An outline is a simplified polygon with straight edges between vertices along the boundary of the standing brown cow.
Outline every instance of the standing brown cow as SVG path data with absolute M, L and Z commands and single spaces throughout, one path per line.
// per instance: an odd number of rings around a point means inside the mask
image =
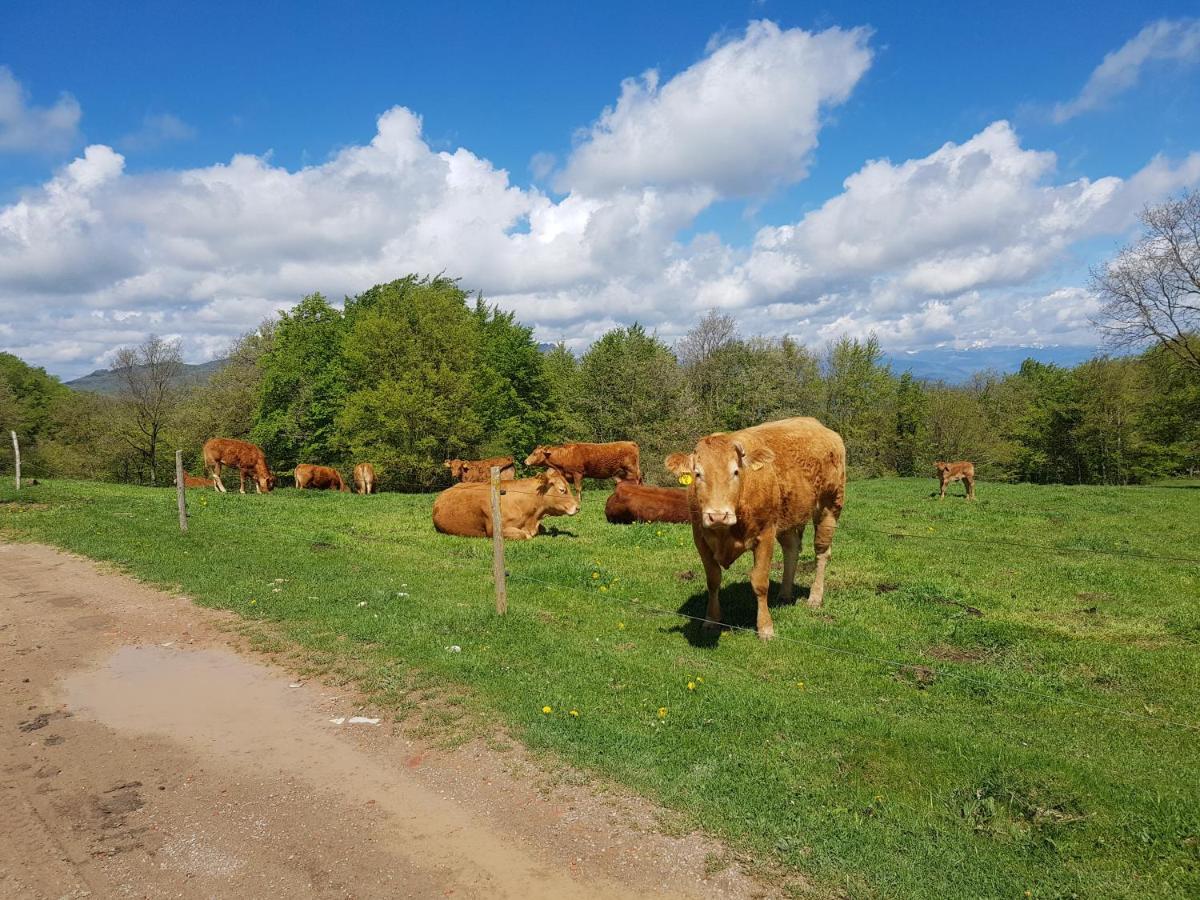
M 636 522 L 684 523 L 690 521 L 687 491 L 680 488 L 667 488 L 644 485 L 626 481 L 618 482 L 615 489 L 606 502 L 605 517 L 610 524 L 630 524 Z
M 494 466 L 501 468 L 500 476 L 501 480 L 511 480 L 515 478 L 516 472 L 513 458 L 509 456 L 502 456 L 476 460 L 448 459 L 442 464 L 450 470 L 451 476 L 463 483 L 481 483 L 490 482 L 490 469 Z
M 975 471 L 973 463 L 968 461 L 948 462 L 936 461 L 935 466 L 940 485 L 940 492 L 939 499 L 944 499 L 947 487 L 950 483 L 962 480 L 966 489 L 966 499 L 975 500 L 974 486 L 975 478 Z
M 608 443 L 572 443 L 555 446 L 538 445 L 524 461 L 527 466 L 547 467 L 558 471 L 566 478 L 572 479 L 581 503 L 584 477 L 601 478 L 614 478 L 618 481 L 632 481 L 640 484 L 642 480 L 639 464 L 639 449 L 637 444 L 631 441 L 620 441 Z
M 295 481 L 297 489 L 334 489 L 344 493 L 349 491 L 340 474 L 337 470 L 331 467 L 308 464 L 299 464 L 294 471 Z
M 533 478 L 501 482 L 502 492 L 500 499 L 502 534 L 505 539 L 522 540 L 533 538 L 539 531 L 541 519 L 546 516 L 575 515 L 580 506 L 571 493 L 568 483 L 556 472 L 550 471 Z M 447 489 L 439 494 L 433 506 L 432 516 L 435 529 L 440 533 L 470 537 L 492 537 L 491 494 L 488 484 L 462 483 Z
M 368 463 L 360 463 L 355 465 L 352 474 L 356 492 L 365 495 L 375 493 L 376 489 L 376 478 L 375 471 L 372 464 Z
M 750 580 L 758 602 L 757 625 L 759 638 L 768 640 L 775 636 L 767 599 L 774 540 L 778 539 L 784 551 L 784 566 L 779 599 L 791 600 L 797 560 L 806 523 L 810 518 L 814 525 L 814 543 L 817 563 L 807 605 L 817 609 L 823 601 L 825 569 L 831 552 L 831 544 L 844 501 L 846 474 L 846 451 L 841 437 L 812 418 L 790 418 L 729 433 L 712 434 L 700 440 L 691 454 L 677 453 L 667 458 L 666 467 L 691 482 L 688 494 L 693 536 L 707 575 L 708 602 L 706 628 L 720 627 L 721 611 L 719 599 L 722 571 L 748 550 L 755 554 Z
M 221 480 L 221 469 L 222 465 L 237 467 L 239 474 L 239 492 L 245 494 L 245 480 L 248 474 L 253 478 L 258 493 L 270 492 L 277 481 L 267 465 L 264 453 L 260 447 L 251 443 L 235 439 L 213 438 L 206 442 L 203 448 L 204 467 L 213 481 L 213 485 L 219 492 L 227 492 Z

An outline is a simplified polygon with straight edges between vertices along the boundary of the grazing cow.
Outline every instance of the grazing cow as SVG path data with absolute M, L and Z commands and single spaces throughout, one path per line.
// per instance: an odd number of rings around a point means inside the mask
M 974 486 L 975 478 L 975 469 L 973 463 L 968 461 L 948 462 L 936 461 L 935 466 L 940 484 L 940 492 L 939 499 L 944 499 L 947 487 L 950 483 L 961 480 L 964 484 L 966 491 L 966 499 L 975 500 Z
M 825 571 L 836 526 L 843 506 L 846 475 L 846 451 L 841 437 L 812 418 L 790 418 L 729 433 L 712 434 L 700 440 L 692 453 L 676 453 L 667 458 L 665 466 L 690 484 L 688 496 L 694 541 L 705 569 L 708 593 L 707 628 L 720 628 L 721 612 L 719 596 L 723 568 L 728 568 L 747 550 L 755 554 L 750 580 L 758 602 L 757 627 L 759 637 L 767 641 L 775 635 L 767 601 L 774 540 L 779 540 L 785 556 L 779 599 L 791 600 L 796 564 L 807 520 L 813 520 L 816 567 L 807 604 L 814 609 L 822 605 Z
M 239 492 L 245 494 L 245 480 L 248 475 L 252 477 L 258 493 L 269 492 L 275 487 L 276 479 L 267 465 L 264 454 L 261 448 L 251 443 L 235 439 L 213 438 L 206 442 L 203 448 L 203 457 L 206 471 L 212 479 L 213 485 L 220 492 L 226 491 L 221 479 L 221 466 L 237 467 L 239 474 Z
M 545 516 L 575 515 L 580 507 L 566 481 L 559 473 L 550 471 L 531 478 L 501 482 L 502 494 L 500 500 L 503 538 L 514 540 L 530 539 L 538 534 L 541 520 Z M 439 533 L 469 537 L 492 537 L 491 496 L 489 484 L 463 483 L 454 486 L 440 493 L 434 503 L 432 513 L 434 527 Z
M 185 470 L 183 474 L 185 488 L 208 488 L 213 486 L 213 482 L 210 478 L 194 476 L 189 474 Z
M 365 495 L 375 493 L 376 489 L 376 478 L 375 471 L 372 464 L 368 463 L 360 463 L 355 465 L 353 472 L 353 479 L 356 492 Z
M 490 470 L 494 465 L 501 468 L 500 476 L 501 480 L 511 480 L 515 478 L 516 472 L 513 458 L 509 455 L 478 460 L 472 460 L 452 459 L 444 461 L 444 466 L 450 469 L 452 477 L 463 483 L 479 483 L 490 482 Z
M 295 481 L 297 489 L 334 489 L 344 493 L 349 491 L 340 474 L 337 470 L 331 467 L 308 464 L 299 464 L 294 471 Z
M 584 477 L 601 478 L 614 478 L 618 481 L 642 482 L 639 464 L 639 449 L 637 444 L 631 441 L 619 441 L 608 443 L 572 443 L 555 446 L 538 445 L 524 461 L 527 466 L 545 467 L 556 470 L 566 478 L 572 479 L 581 503 Z
M 605 515 L 608 522 L 615 524 L 630 524 L 636 522 L 651 522 L 682 523 L 690 521 L 687 491 L 680 488 L 666 488 L 643 485 L 627 481 L 617 482 L 614 492 L 609 497 L 605 506 Z

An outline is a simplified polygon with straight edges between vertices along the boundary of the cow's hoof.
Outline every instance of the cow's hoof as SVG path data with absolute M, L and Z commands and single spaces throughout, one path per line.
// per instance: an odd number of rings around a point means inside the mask
M 820 609 L 823 603 L 823 597 L 819 596 L 814 597 L 810 596 L 807 602 L 807 606 L 811 609 Z
M 767 626 L 769 627 L 757 629 L 758 638 L 762 641 L 766 642 L 774 639 L 775 635 L 773 626 Z
M 717 632 L 721 631 L 723 626 L 720 622 L 706 619 L 703 624 L 704 630 L 708 632 Z

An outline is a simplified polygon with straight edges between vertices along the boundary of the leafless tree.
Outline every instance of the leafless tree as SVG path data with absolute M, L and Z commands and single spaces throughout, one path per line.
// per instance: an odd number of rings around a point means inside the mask
M 180 340 L 166 341 L 153 334 L 139 346 L 119 349 L 113 369 L 120 382 L 120 395 L 129 417 L 121 430 L 122 438 L 140 454 L 149 471 L 150 484 L 155 484 L 157 479 L 157 455 L 163 432 L 178 401 L 177 381 L 183 370 Z
M 1145 208 L 1140 217 L 1144 232 L 1137 242 L 1122 249 L 1106 266 L 1092 271 L 1091 288 L 1104 303 L 1097 323 L 1113 347 L 1139 347 L 1156 343 L 1200 376 L 1200 193 L 1188 191 L 1178 198 Z

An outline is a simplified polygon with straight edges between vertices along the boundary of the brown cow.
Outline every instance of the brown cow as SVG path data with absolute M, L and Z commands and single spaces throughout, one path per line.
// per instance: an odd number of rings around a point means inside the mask
M 353 479 L 356 492 L 365 495 L 375 493 L 376 489 L 376 478 L 375 471 L 372 464 L 368 463 L 360 463 L 355 465 L 353 472 Z
M 183 473 L 185 488 L 209 488 L 214 486 L 211 478 L 194 476 L 186 472 L 186 469 Z
M 642 478 L 639 465 L 639 449 L 637 444 L 631 441 L 619 441 L 608 443 L 572 443 L 554 446 L 540 445 L 533 450 L 525 460 L 527 466 L 547 467 L 558 471 L 565 477 L 573 480 L 575 488 L 581 502 L 584 477 L 601 478 L 614 478 L 618 481 L 632 481 L 641 484 Z
M 500 476 L 501 480 L 511 480 L 515 478 L 516 472 L 513 458 L 509 456 L 502 456 L 476 460 L 449 459 L 444 461 L 443 465 L 451 470 L 451 476 L 463 483 L 479 483 L 490 482 L 490 470 L 494 465 L 501 468 Z
M 668 456 L 665 467 L 692 482 L 688 494 L 693 536 L 707 575 L 708 602 L 706 628 L 720 628 L 721 611 L 719 597 L 723 568 L 728 568 L 748 549 L 755 555 L 750 580 L 758 602 L 757 627 L 760 639 L 769 640 L 775 635 L 767 601 L 774 540 L 779 540 L 785 555 L 779 600 L 791 600 L 796 564 L 807 520 L 813 520 L 816 565 L 807 605 L 816 609 L 823 601 L 825 571 L 837 522 L 843 507 L 846 475 L 846 451 L 841 437 L 812 418 L 790 418 L 729 433 L 712 434 L 700 440 L 691 454 L 679 453 Z
M 962 480 L 966 490 L 966 499 L 975 500 L 974 486 L 975 478 L 975 469 L 973 463 L 968 461 L 948 462 L 936 461 L 935 466 L 940 485 L 940 492 L 939 499 L 944 499 L 947 487 L 950 483 Z
M 556 472 L 550 471 L 531 478 L 502 482 L 501 513 L 503 538 L 514 540 L 526 540 L 538 534 L 541 520 L 544 516 L 575 515 L 580 507 L 565 479 Z M 492 537 L 491 498 L 490 485 L 474 483 L 465 483 L 456 485 L 440 493 L 434 503 L 432 513 L 434 527 L 439 533 L 470 537 Z
M 299 464 L 294 471 L 295 481 L 297 489 L 334 489 L 344 493 L 349 491 L 340 474 L 337 470 L 331 467 L 308 464 Z
M 206 442 L 203 448 L 203 456 L 206 471 L 212 479 L 213 485 L 219 492 L 227 492 L 221 480 L 221 469 L 223 465 L 237 467 L 239 472 L 239 492 L 245 494 L 245 480 L 248 474 L 253 478 L 258 493 L 269 492 L 275 487 L 276 479 L 267 465 L 264 454 L 261 448 L 251 443 L 235 439 L 213 438 Z
M 687 491 L 680 488 L 665 488 L 644 485 L 621 480 L 607 500 L 605 507 L 605 516 L 608 522 L 615 524 L 630 524 L 636 522 L 684 523 L 690 521 Z

